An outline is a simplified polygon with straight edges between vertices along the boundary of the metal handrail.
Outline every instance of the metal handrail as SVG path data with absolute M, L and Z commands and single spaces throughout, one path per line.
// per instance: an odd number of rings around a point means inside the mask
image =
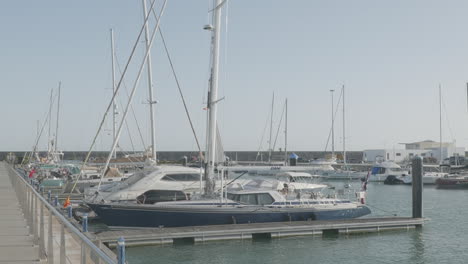
M 81 242 L 87 245 L 101 260 L 105 261 L 105 263 L 114 264 L 116 263 L 112 258 L 105 253 L 78 229 L 71 223 L 55 208 L 45 199 L 15 170 L 10 166 L 8 166 L 10 170 L 14 172 L 23 182 L 26 186 L 32 190 L 32 191 L 49 210 L 53 214 L 68 228 L 68 230 L 80 238 Z

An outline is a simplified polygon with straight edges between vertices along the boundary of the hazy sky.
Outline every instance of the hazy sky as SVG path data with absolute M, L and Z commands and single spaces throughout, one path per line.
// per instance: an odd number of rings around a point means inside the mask
M 272 93 L 275 92 L 274 135 L 277 129 L 284 101 L 288 97 L 288 150 L 324 150 L 331 124 L 331 104 L 330 89 L 335 89 L 335 103 L 342 85 L 346 87 L 346 134 L 347 150 L 402 147 L 398 143 L 430 139 L 439 141 L 439 104 L 438 85 L 442 85 L 443 103 L 443 141 L 457 141 L 458 146 L 468 147 L 468 123 L 466 89 L 468 78 L 468 1 L 397 0 L 387 1 L 361 0 L 356 1 L 332 0 L 325 1 L 231 0 L 224 8 L 221 60 L 220 96 L 226 97 L 220 104 L 219 123 L 225 150 L 257 150 L 269 117 Z M 1 125 L 0 150 L 30 150 L 34 142 L 38 120 L 43 123 L 49 106 L 50 90 L 62 82 L 62 96 L 58 148 L 65 150 L 88 150 L 111 95 L 111 71 L 110 28 L 114 29 L 117 60 L 121 68 L 126 62 L 143 21 L 141 1 L 118 0 L 84 1 L 10 1 L 0 2 L 0 90 L 0 121 Z M 200 140 L 204 145 L 206 113 L 203 109 L 208 83 L 210 34 L 202 29 L 210 20 L 210 0 L 169 0 L 161 25 Z M 159 37 L 152 48 L 154 86 L 157 99 L 157 142 L 159 150 L 194 150 L 196 146 Z M 146 146 L 149 142 L 149 126 L 146 75 L 144 75 L 134 101 L 135 110 Z M 125 83 L 131 88 L 144 51 L 140 42 L 136 58 L 132 62 Z M 106 122 L 104 133 L 99 138 L 96 149 L 109 150 L 111 122 Z M 335 129 L 337 151 L 342 149 L 342 114 L 339 106 Z M 128 119 L 133 143 L 138 150 L 143 148 L 132 115 Z M 123 131 L 121 147 L 126 150 L 132 150 L 128 133 Z M 39 148 L 46 149 L 47 127 Z M 276 145 L 283 147 L 283 127 Z M 267 149 L 268 127 L 261 148 Z M 123 105 L 127 100 L 124 92 L 118 98 Z M 157 0 L 157 10 L 161 7 L 162 0 Z

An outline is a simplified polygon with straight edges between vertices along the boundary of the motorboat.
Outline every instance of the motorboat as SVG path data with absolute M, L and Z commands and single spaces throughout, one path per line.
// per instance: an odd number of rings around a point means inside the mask
M 432 185 L 436 184 L 437 180 L 440 179 L 447 178 L 449 174 L 448 173 L 436 172 L 426 172 L 428 173 L 424 173 L 422 177 L 423 184 L 428 185 Z M 411 174 L 401 178 L 402 183 L 407 184 L 412 184 L 412 176 Z
M 468 175 L 466 174 L 463 175 L 451 174 L 441 178 L 437 179 L 436 181 L 436 185 L 438 189 L 468 189 Z
M 117 202 L 128 201 L 135 201 L 137 197 L 149 191 L 161 190 L 182 191 L 185 193 L 191 193 L 200 192 L 203 182 L 201 178 L 202 174 L 202 170 L 200 169 L 181 166 L 157 166 L 147 168 L 134 174 L 124 181 L 118 182 L 105 186 L 101 186 L 98 191 L 97 187 L 88 189 L 85 193 L 85 199 L 89 199 L 101 201 Z
M 401 180 L 409 175 L 410 175 L 409 170 L 403 168 L 399 165 L 394 162 L 390 161 L 383 161 L 385 162 L 381 162 L 374 165 L 371 170 L 371 174 L 369 178 L 369 182 L 384 182 L 387 178 L 389 176 L 394 176 L 391 178 L 401 179 Z

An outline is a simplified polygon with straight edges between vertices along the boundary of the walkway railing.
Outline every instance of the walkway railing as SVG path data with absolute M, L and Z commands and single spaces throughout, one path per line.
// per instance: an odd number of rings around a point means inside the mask
M 52 205 L 39 193 L 11 166 L 7 165 L 9 168 L 9 176 L 30 228 L 30 232 L 34 239 L 35 243 L 39 245 L 39 250 L 40 258 L 50 263 L 117 263 L 117 260 L 107 254 L 69 221 Z

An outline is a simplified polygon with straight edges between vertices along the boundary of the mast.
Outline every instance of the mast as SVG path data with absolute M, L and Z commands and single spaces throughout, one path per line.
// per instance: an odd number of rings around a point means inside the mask
M 439 120 L 440 128 L 439 126 L 440 140 L 440 157 L 439 164 L 442 164 L 442 101 L 441 96 L 442 98 L 441 89 L 441 84 L 439 84 Z
M 331 120 L 332 122 L 331 126 L 332 130 L 332 159 L 335 155 L 334 144 L 334 100 L 333 96 L 334 90 L 332 89 L 330 90 L 331 94 L 331 107 L 332 105 L 331 112 L 332 116 Z
M 29 159 L 29 163 L 31 163 L 33 158 L 34 158 L 38 157 L 37 153 L 37 141 L 34 146 L 33 147 L 33 152 L 31 153 L 31 157 Z M 38 140 L 40 137 L 40 122 L 41 121 L 37 120 L 37 134 L 36 139 L 38 142 Z M 37 161 L 39 161 L 38 159 Z
M 215 187 L 214 176 L 216 141 L 217 114 L 218 92 L 219 59 L 220 34 L 221 28 L 221 8 L 222 0 L 214 0 L 213 18 L 213 26 L 204 27 L 212 30 L 212 54 L 210 86 L 207 103 L 208 105 L 208 128 L 207 135 L 208 133 L 207 151 L 205 167 L 205 175 L 206 179 L 205 184 L 205 195 L 212 195 Z
M 51 89 L 50 100 L 49 110 L 48 117 L 48 149 L 47 158 L 50 159 L 50 157 L 52 150 L 53 146 L 52 139 L 51 131 L 52 117 L 53 99 L 53 89 Z
M 115 55 L 114 46 L 114 41 L 113 30 L 111 27 L 110 31 L 111 41 L 111 53 L 112 81 L 112 86 L 113 96 L 115 93 L 115 72 L 114 59 Z M 116 140 L 116 116 L 117 112 L 115 100 L 115 96 L 113 102 L 112 100 L 113 118 L 113 126 L 112 124 L 113 130 L 113 142 L 117 141 Z M 111 156 L 115 159 L 116 159 L 116 152 L 118 151 L 114 151 Z
M 269 164 L 271 162 L 272 148 L 272 130 L 273 120 L 274 102 L 274 91 L 273 94 L 271 107 L 271 111 L 270 128 L 269 145 L 269 155 L 268 160 Z
M 56 126 L 54 150 L 54 155 L 58 155 L 58 146 L 57 148 L 58 142 L 58 138 L 59 120 L 60 103 L 61 91 L 61 81 L 59 82 L 58 93 L 57 109 L 56 120 Z M 54 160 L 56 157 L 58 162 L 58 156 L 54 156 Z
M 284 147 L 285 151 L 285 165 L 289 164 L 288 163 L 287 146 L 287 124 L 288 124 L 287 120 L 288 114 L 287 99 L 286 97 L 285 104 L 285 149 Z
M 342 104 L 343 108 L 343 127 L 343 159 L 345 170 L 346 168 L 346 150 L 345 145 L 346 141 L 345 132 L 345 87 L 343 84 L 342 89 L 342 94 L 343 102 Z
M 146 19 L 145 26 L 145 35 L 146 49 L 148 54 L 147 59 L 147 68 L 149 96 L 148 101 L 149 101 L 150 115 L 151 137 L 151 157 L 155 166 L 157 163 L 156 149 L 155 140 L 155 134 L 154 109 L 153 104 L 157 103 L 153 99 L 152 69 L 151 64 L 151 56 L 149 42 L 149 35 L 148 22 Z M 143 4 L 143 18 L 145 18 L 147 14 L 146 7 L 146 0 L 142 0 Z

